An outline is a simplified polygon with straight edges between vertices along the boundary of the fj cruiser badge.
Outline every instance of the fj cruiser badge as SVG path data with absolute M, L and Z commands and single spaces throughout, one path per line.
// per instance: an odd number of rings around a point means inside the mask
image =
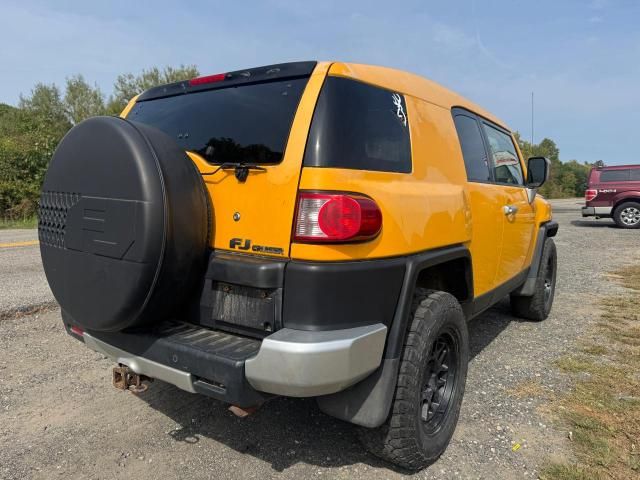
M 229 243 L 229 248 L 239 250 L 246 251 L 250 250 L 257 253 L 265 253 L 282 255 L 284 253 L 282 248 L 278 247 L 265 246 L 259 245 L 252 245 L 252 241 L 250 239 L 232 238 Z

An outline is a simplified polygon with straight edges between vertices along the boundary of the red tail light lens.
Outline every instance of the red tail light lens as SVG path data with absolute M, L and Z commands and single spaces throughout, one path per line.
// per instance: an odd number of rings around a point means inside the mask
M 214 83 L 222 81 L 225 79 L 226 76 L 223 72 L 222 74 L 218 74 L 199 77 L 189 80 L 189 85 L 192 86 L 200 85 L 210 83 Z
M 78 336 L 82 337 L 84 334 L 84 330 L 81 328 L 77 326 L 71 326 L 70 329 L 71 332 Z
M 594 189 L 587 189 L 585 193 L 585 199 L 587 202 L 591 201 L 596 198 L 598 192 Z
M 298 199 L 296 224 L 294 231 L 294 241 L 314 243 L 318 242 L 337 243 L 370 239 L 378 235 L 382 225 L 382 214 L 376 203 L 370 198 L 356 194 L 300 192 Z

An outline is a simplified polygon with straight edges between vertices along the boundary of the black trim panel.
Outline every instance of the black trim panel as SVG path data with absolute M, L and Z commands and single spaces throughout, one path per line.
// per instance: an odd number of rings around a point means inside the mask
M 278 64 L 224 73 L 225 79 L 221 81 L 196 85 L 190 85 L 189 80 L 172 83 L 151 88 L 142 93 L 135 102 L 141 102 L 155 99 L 191 93 L 201 91 L 240 86 L 289 78 L 309 77 L 318 63 L 314 61 L 306 61 L 304 62 L 295 62 Z
M 406 257 L 399 258 L 352 262 L 318 263 L 291 261 L 286 268 L 284 289 L 283 316 L 283 327 L 301 330 L 317 331 L 350 328 L 378 323 L 389 325 L 394 316 L 405 271 Z
M 471 318 L 474 318 L 492 306 L 504 297 L 523 285 L 527 278 L 529 271 L 529 267 L 511 279 L 492 290 L 484 294 L 474 298 L 472 305 L 472 314 Z
M 88 332 L 94 337 L 127 352 L 191 374 L 197 377 L 193 383 L 194 389 L 199 392 L 229 403 L 243 407 L 259 405 L 272 396 L 255 390 L 246 380 L 244 372 L 244 364 L 246 359 L 258 353 L 261 341 L 213 330 L 182 322 L 164 324 L 142 331 L 120 332 Z
M 424 269 L 456 259 L 465 258 L 469 260 L 469 266 L 466 270 L 465 278 L 460 280 L 467 283 L 467 291 L 473 292 L 473 284 L 472 271 L 470 267 L 471 255 L 467 247 L 460 245 L 431 250 L 426 252 L 405 257 L 406 269 L 399 300 L 388 335 L 384 358 L 398 358 L 401 354 L 408 322 L 416 281 L 419 274 Z
M 220 252 L 214 252 L 210 258 L 207 272 L 205 277 L 211 279 L 222 282 L 251 287 L 264 289 L 279 288 L 283 287 L 284 277 L 284 272 L 287 261 L 283 261 L 260 257 Z
M 531 296 L 535 294 L 535 288 L 543 250 L 546 238 L 554 237 L 557 233 L 559 226 L 557 222 L 553 221 L 549 221 L 540 225 L 536 239 L 535 249 L 532 258 L 527 277 L 523 285 L 512 292 L 514 295 L 521 296 Z
M 544 226 L 546 230 L 546 236 L 549 237 L 555 237 L 557 233 L 559 228 L 559 224 L 552 220 L 545 223 Z

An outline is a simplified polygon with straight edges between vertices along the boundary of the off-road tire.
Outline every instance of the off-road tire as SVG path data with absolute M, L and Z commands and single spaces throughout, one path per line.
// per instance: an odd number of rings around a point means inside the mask
M 613 213 L 613 219 L 617 226 L 621 228 L 628 229 L 636 229 L 640 228 L 640 221 L 636 221 L 635 223 L 629 223 L 629 219 L 626 222 L 624 217 L 631 219 L 628 213 L 625 217 L 625 212 L 636 212 L 635 218 L 637 218 L 637 212 L 640 212 L 640 203 L 632 201 L 628 201 L 630 202 L 625 202 L 616 207 Z
M 456 298 L 446 292 L 417 289 L 412 308 L 412 317 L 405 340 L 394 398 L 389 417 L 383 425 L 375 429 L 361 428 L 358 433 L 362 443 L 372 454 L 401 467 L 413 471 L 422 469 L 436 461 L 445 450 L 455 430 L 464 393 L 469 353 L 469 344 L 466 320 L 460 305 Z M 425 430 L 427 424 L 422 419 L 424 403 L 425 376 L 436 340 L 450 334 L 456 337 L 456 359 L 454 367 L 449 399 L 439 418 L 438 429 L 430 433 Z
M 538 273 L 536 280 L 534 296 L 519 296 L 512 294 L 510 298 L 511 310 L 515 316 L 535 321 L 542 321 L 547 318 L 551 310 L 555 294 L 555 288 L 557 273 L 557 253 L 555 244 L 552 238 L 547 238 L 544 245 Z

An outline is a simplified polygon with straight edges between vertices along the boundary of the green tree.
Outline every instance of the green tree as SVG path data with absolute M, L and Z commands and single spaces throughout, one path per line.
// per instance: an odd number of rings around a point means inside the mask
M 95 116 L 102 115 L 106 113 L 105 103 L 103 94 L 97 86 L 92 86 L 87 83 L 82 75 L 78 74 L 67 79 L 63 103 L 68 120 L 74 125 L 90 117 Z
M 58 116 L 59 112 L 51 113 L 52 104 L 49 102 L 39 103 L 46 96 L 38 96 L 36 102 L 28 108 L 16 108 L 3 106 L 0 111 L 0 216 L 11 218 L 27 217 L 34 214 L 41 184 L 53 151 L 66 130 L 61 129 L 61 125 L 48 121 L 49 118 Z
M 19 104 L 19 108 L 24 110 L 32 115 L 32 120 L 37 123 L 46 124 L 52 133 L 54 132 L 61 137 L 72 126 L 67 117 L 64 101 L 57 86 L 53 84 L 49 85 L 38 83 L 32 90 L 29 96 L 20 95 Z
M 173 67 L 168 66 L 161 70 L 156 67 L 147 70 L 143 70 L 142 73 L 136 76 L 130 73 L 124 74 L 118 76 L 114 85 L 114 93 L 110 98 L 108 104 L 107 109 L 110 114 L 117 115 L 127 104 L 130 99 L 142 92 L 153 87 L 164 84 L 181 81 L 196 77 L 200 74 L 195 65 L 181 66 Z
M 516 131 L 514 135 L 519 145 L 525 159 L 534 156 L 543 156 L 549 159 L 551 163 L 549 180 L 541 187 L 540 192 L 543 195 L 550 198 L 561 198 L 568 197 L 583 196 L 586 187 L 587 179 L 591 167 L 588 163 L 581 164 L 574 160 L 564 163 L 560 159 L 560 152 L 555 142 L 549 138 L 545 138 L 538 144 L 532 144 L 522 139 Z

